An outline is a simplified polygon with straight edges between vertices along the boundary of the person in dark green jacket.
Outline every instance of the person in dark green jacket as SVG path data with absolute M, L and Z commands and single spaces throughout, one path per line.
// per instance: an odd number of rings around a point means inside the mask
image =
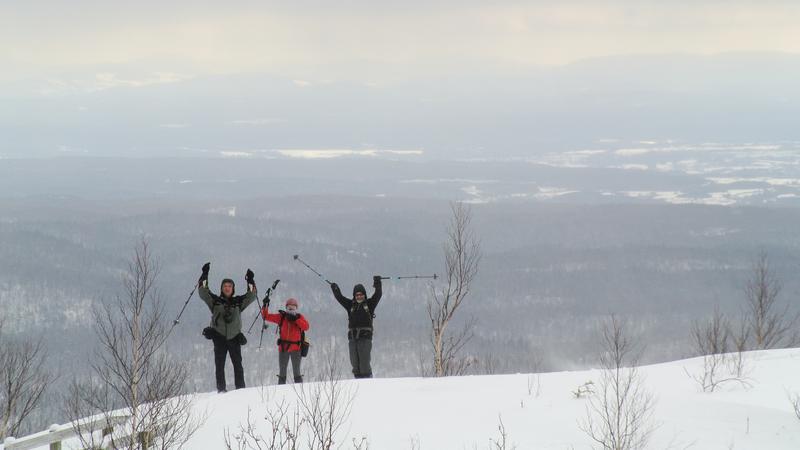
M 242 332 L 241 312 L 257 299 L 257 291 L 254 279 L 254 273 L 248 268 L 245 278 L 247 285 L 247 291 L 245 295 L 235 296 L 235 283 L 230 279 L 224 279 L 221 284 L 220 295 L 213 294 L 208 287 L 208 275 L 210 268 L 210 263 L 206 263 L 202 269 L 202 274 L 199 280 L 198 291 L 200 297 L 207 305 L 212 315 L 210 326 L 204 330 L 204 335 L 213 341 L 214 347 L 215 371 L 217 391 L 221 393 L 226 392 L 225 365 L 226 356 L 230 353 L 230 358 L 233 365 L 236 389 L 245 388 L 244 372 L 242 364 L 241 346 L 245 344 L 246 340 Z

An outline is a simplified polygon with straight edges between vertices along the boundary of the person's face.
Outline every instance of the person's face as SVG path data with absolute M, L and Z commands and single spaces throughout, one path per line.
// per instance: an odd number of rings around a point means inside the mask
M 355 295 L 355 300 L 358 302 L 362 302 L 364 301 L 366 297 L 364 293 L 360 292 L 357 292 Z
M 222 287 L 222 294 L 223 296 L 228 297 L 232 296 L 233 292 L 233 285 L 230 283 L 224 283 Z
M 297 306 L 293 305 L 288 305 L 286 308 L 287 311 L 291 311 L 293 312 L 297 311 Z

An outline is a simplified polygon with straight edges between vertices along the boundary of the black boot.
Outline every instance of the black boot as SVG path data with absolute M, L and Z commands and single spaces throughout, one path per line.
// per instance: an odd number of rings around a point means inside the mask
M 282 385 L 286 384 L 286 377 L 278 376 L 278 385 Z
M 303 383 L 303 377 L 301 376 L 295 376 L 294 379 L 294 383 Z

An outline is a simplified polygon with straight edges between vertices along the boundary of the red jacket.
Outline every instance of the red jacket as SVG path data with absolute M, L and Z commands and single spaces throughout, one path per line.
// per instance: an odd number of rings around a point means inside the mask
M 281 341 L 300 342 L 302 332 L 309 330 L 309 323 L 303 315 L 298 313 L 298 317 L 296 321 L 289 320 L 288 317 L 284 317 L 281 325 L 281 319 L 285 313 L 281 312 L 273 314 L 269 314 L 268 307 L 264 307 L 261 312 L 265 320 L 276 324 L 280 324 L 280 331 L 279 338 Z M 280 352 L 287 352 L 300 351 L 301 349 L 299 344 L 279 343 L 278 347 Z

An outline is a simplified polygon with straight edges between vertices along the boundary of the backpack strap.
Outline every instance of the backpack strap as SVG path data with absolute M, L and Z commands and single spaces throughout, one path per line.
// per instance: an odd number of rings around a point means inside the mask
M 278 344 L 281 348 L 284 351 L 288 350 L 289 345 L 295 345 L 302 346 L 305 341 L 305 331 L 301 329 L 301 337 L 299 341 L 290 341 L 281 339 L 279 334 Z M 281 312 L 281 318 L 278 325 L 276 329 L 276 333 L 280 333 L 282 330 L 282 326 L 284 322 L 285 314 L 284 312 Z
M 367 313 L 369 315 L 374 319 L 376 316 L 371 310 L 370 312 L 369 306 L 367 303 L 367 301 L 363 301 L 360 305 Z M 350 311 L 350 314 L 354 313 L 357 309 L 358 309 L 359 305 L 358 303 L 354 301 Z
M 232 307 L 236 307 L 240 309 L 243 303 L 243 297 L 232 297 L 228 300 L 221 296 L 217 296 L 215 295 L 214 299 L 214 303 L 223 305 L 227 309 Z

